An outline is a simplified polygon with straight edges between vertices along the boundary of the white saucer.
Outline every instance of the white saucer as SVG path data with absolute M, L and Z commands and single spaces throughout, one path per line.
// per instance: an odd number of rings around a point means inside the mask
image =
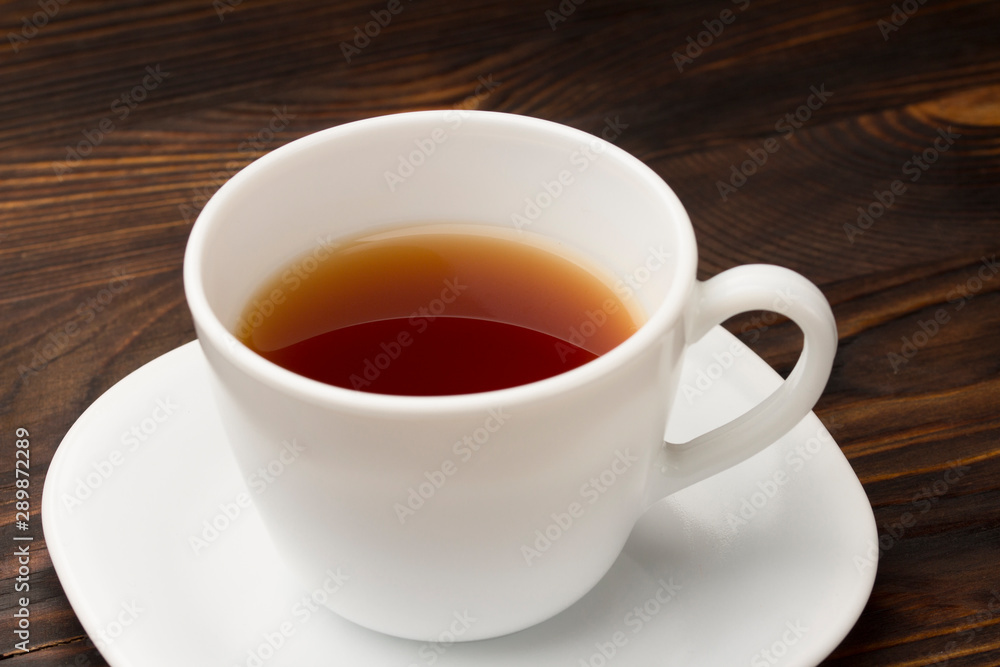
M 307 601 L 311 592 L 297 587 L 282 566 L 252 505 L 244 502 L 266 485 L 241 479 L 211 405 L 202 350 L 195 341 L 170 352 L 131 374 L 98 399 L 68 432 L 49 467 L 42 501 L 45 539 L 60 581 L 83 626 L 112 667 L 187 665 L 259 667 L 337 665 L 348 667 L 539 667 L 802 666 L 818 664 L 838 645 L 858 618 L 874 585 L 875 565 L 868 554 L 878 537 L 869 501 L 850 466 L 819 420 L 811 413 L 789 435 L 741 465 L 658 503 L 642 518 L 613 569 L 585 599 L 545 624 L 504 638 L 463 644 L 429 644 L 396 639 L 362 629 Z M 690 350 L 668 435 L 673 442 L 689 437 L 746 409 L 780 382 L 776 373 L 719 327 Z M 205 521 L 222 529 L 210 542 Z M 196 555 L 191 537 L 204 540 Z

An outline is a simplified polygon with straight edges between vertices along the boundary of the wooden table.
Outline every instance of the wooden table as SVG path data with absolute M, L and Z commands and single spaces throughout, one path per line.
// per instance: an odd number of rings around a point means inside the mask
M 824 666 L 999 665 L 1000 661 L 1000 113 L 1000 6 L 992 0 L 891 0 L 807 3 L 772 0 L 653 1 L 569 0 L 382 1 L 181 0 L 172 2 L 23 0 L 0 6 L 0 262 L 2 327 L 2 541 L 10 546 L 15 529 L 15 431 L 27 428 L 31 444 L 31 639 L 27 654 L 14 647 L 16 557 L 3 547 L 0 652 L 20 665 L 104 665 L 74 616 L 40 539 L 40 485 L 58 443 L 83 410 L 118 379 L 195 336 L 181 286 L 182 255 L 192 222 L 208 196 L 241 167 L 276 147 L 322 128 L 385 113 L 460 106 L 538 116 L 598 134 L 610 122 L 622 128 L 616 143 L 651 166 L 673 187 L 691 214 L 699 241 L 701 279 L 746 262 L 776 263 L 799 271 L 820 285 L 835 309 L 841 341 L 831 380 L 815 411 L 831 430 L 870 496 L 879 528 L 881 553 L 874 593 L 856 626 Z M 794 326 L 751 313 L 727 325 L 785 375 L 797 356 L 801 339 Z

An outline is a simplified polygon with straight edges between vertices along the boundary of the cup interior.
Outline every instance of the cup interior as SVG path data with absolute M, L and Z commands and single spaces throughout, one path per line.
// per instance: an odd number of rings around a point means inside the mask
M 369 231 L 429 223 L 457 223 L 496 226 L 544 236 L 604 268 L 614 281 L 637 297 L 648 321 L 623 347 L 676 320 L 695 277 L 696 253 L 690 222 L 677 197 L 655 173 L 631 155 L 598 137 L 556 123 L 503 113 L 453 110 L 395 114 L 347 124 L 301 138 L 257 160 L 222 186 L 205 207 L 192 232 L 185 261 L 185 282 L 190 304 L 201 336 L 218 337 L 230 332 L 250 298 L 270 276 L 317 245 Z

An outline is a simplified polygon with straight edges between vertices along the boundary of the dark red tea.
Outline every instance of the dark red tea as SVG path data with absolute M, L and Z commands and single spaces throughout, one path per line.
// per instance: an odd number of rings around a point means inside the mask
M 291 371 L 332 385 L 376 393 L 410 395 L 445 395 L 488 391 L 533 382 L 578 367 L 623 342 L 641 323 L 641 312 L 625 288 L 599 276 L 550 242 L 498 230 L 455 225 L 435 225 L 398 230 L 351 239 L 304 256 L 263 286 L 245 310 L 236 328 L 237 338 L 260 355 Z

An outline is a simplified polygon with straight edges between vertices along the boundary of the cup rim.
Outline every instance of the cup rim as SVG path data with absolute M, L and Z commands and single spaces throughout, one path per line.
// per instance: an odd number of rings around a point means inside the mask
M 546 131 L 572 141 L 599 141 L 605 146 L 601 157 L 613 158 L 660 196 L 665 224 L 672 219 L 678 239 L 677 256 L 671 258 L 673 276 L 666 295 L 636 332 L 610 351 L 574 369 L 530 383 L 502 389 L 466 394 L 419 396 L 381 394 L 334 386 L 298 374 L 259 356 L 239 342 L 217 316 L 209 302 L 202 279 L 206 251 L 213 235 L 216 212 L 225 200 L 238 195 L 242 183 L 260 172 L 295 158 L 296 153 L 359 131 L 377 130 L 381 126 L 408 123 L 415 119 L 452 114 L 457 110 L 430 110 L 375 116 L 317 131 L 284 145 L 259 158 L 229 179 L 207 202 L 193 225 L 183 259 L 183 285 L 200 343 L 250 378 L 297 400 L 361 414 L 389 414 L 433 418 L 448 414 L 477 412 L 546 400 L 572 391 L 613 374 L 615 370 L 628 365 L 650 347 L 661 342 L 664 335 L 679 322 L 696 277 L 697 253 L 695 238 L 689 216 L 675 193 L 658 174 L 635 156 L 595 135 L 561 124 L 529 116 L 493 111 L 465 110 L 458 112 L 516 133 L 521 128 Z

